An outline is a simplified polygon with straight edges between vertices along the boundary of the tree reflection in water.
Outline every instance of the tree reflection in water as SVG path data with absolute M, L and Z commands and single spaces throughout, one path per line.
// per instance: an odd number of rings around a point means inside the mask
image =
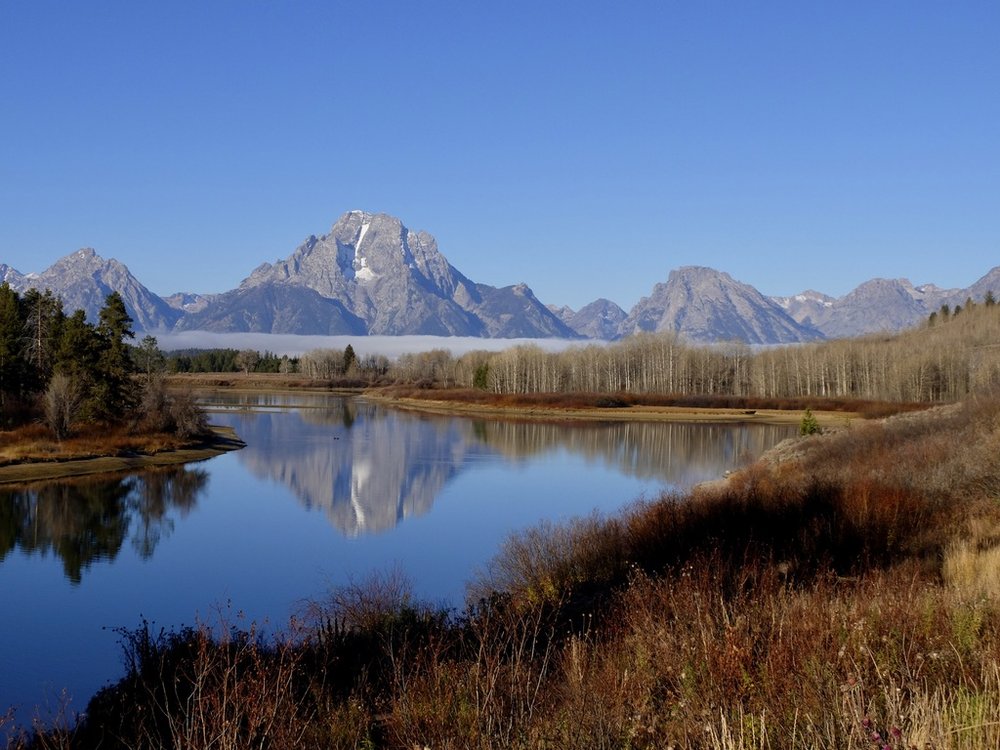
M 208 474 L 203 470 L 171 467 L 122 476 L 80 479 L 0 492 L 0 562 L 16 547 L 28 554 L 48 555 L 51 551 L 61 560 L 66 578 L 78 584 L 84 572 L 97 560 L 115 560 L 126 540 L 130 540 L 138 555 L 145 559 L 152 555 L 159 541 L 171 533 L 174 523 L 173 514 L 186 515 L 195 505 L 207 482 Z

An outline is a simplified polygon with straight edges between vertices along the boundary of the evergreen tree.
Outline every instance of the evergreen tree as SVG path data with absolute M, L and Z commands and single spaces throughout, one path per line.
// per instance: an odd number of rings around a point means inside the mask
M 8 407 L 11 400 L 20 397 L 23 391 L 26 371 L 23 343 L 23 319 L 19 295 L 5 282 L 0 287 L 0 402 L 1 418 L 6 421 Z
M 351 367 L 356 361 L 356 354 L 351 344 L 348 344 L 344 351 L 344 364 L 343 369 L 345 374 L 348 373 Z
M 65 319 L 62 301 L 49 290 L 42 292 L 30 288 L 23 296 L 22 303 L 25 319 L 26 357 L 31 367 L 32 390 L 42 391 L 50 379 L 60 336 L 60 331 Z
M 801 420 L 799 429 L 800 435 L 805 436 L 816 434 L 822 431 L 818 421 L 809 407 L 805 411 Z
M 95 394 L 101 415 L 112 420 L 121 419 L 136 406 L 137 390 L 132 379 L 136 369 L 126 339 L 134 338 L 131 319 L 119 293 L 113 292 L 107 296 L 99 315 L 99 321 L 96 332 L 99 345 L 98 364 L 95 381 Z
M 489 363 L 483 362 L 476 367 L 473 377 L 473 387 L 477 389 L 484 390 L 488 389 L 489 383 Z
M 66 375 L 75 383 L 82 395 L 90 413 L 100 412 L 94 408 L 94 377 L 98 370 L 100 345 L 95 328 L 87 322 L 85 312 L 79 309 L 64 321 L 55 355 L 54 372 Z

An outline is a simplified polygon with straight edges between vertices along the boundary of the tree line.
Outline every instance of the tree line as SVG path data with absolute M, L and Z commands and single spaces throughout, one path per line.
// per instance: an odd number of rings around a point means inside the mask
M 976 392 L 1000 387 L 1000 306 L 993 304 L 991 293 L 984 304 L 967 304 L 963 310 L 940 313 L 923 326 L 893 335 L 874 335 L 825 342 L 756 348 L 738 342 L 693 346 L 672 333 L 640 334 L 610 345 L 589 345 L 551 353 L 533 345 L 522 345 L 499 352 L 474 351 L 455 358 L 445 349 L 400 356 L 385 373 L 390 381 L 484 389 L 497 393 L 623 392 L 689 395 L 724 395 L 781 398 L 813 397 L 932 402 L 958 400 Z
M 127 343 L 135 337 L 131 318 L 119 293 L 113 291 L 105 299 L 96 324 L 89 322 L 82 308 L 67 316 L 61 300 L 49 290 L 42 292 L 31 288 L 21 296 L 6 283 L 0 285 L 0 427 L 11 427 L 41 418 L 60 438 L 68 435 L 76 423 L 134 424 L 135 428 L 195 434 L 203 430 L 205 421 L 189 396 L 167 394 L 162 378 L 154 377 L 162 371 L 165 359 L 154 337 L 146 336 L 137 347 Z
M 171 351 L 165 357 L 164 365 L 168 373 L 228 373 L 233 372 L 278 373 L 294 373 L 298 371 L 299 358 L 286 355 L 278 355 L 269 351 L 261 352 L 249 349 L 240 350 L 228 348 L 220 349 L 187 349 Z

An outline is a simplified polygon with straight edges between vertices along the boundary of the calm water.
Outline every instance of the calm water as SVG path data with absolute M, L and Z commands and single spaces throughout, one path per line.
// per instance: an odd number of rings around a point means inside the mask
M 55 705 L 64 688 L 81 711 L 91 695 L 122 672 L 115 628 L 138 626 L 142 618 L 167 627 L 216 620 L 221 610 L 280 628 L 303 603 L 346 581 L 398 567 L 408 575 L 421 598 L 461 607 L 466 582 L 489 561 L 508 534 L 541 521 L 615 510 L 637 498 L 715 478 L 793 433 L 795 427 L 633 423 L 542 424 L 425 416 L 396 411 L 353 399 L 304 395 L 226 396 L 214 396 L 213 422 L 232 425 L 249 446 L 243 450 L 179 469 L 120 476 L 112 480 L 43 484 L 26 491 L 0 493 L 0 714 L 7 705 L 21 705 L 20 719 L 30 718 L 32 705 Z

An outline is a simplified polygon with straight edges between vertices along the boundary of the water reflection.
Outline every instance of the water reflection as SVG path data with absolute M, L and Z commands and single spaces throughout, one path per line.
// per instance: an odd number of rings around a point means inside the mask
M 745 464 L 785 438 L 795 434 L 795 428 L 784 425 L 742 425 L 691 423 L 617 422 L 566 425 L 561 423 L 515 423 L 494 421 L 476 423 L 473 431 L 483 443 L 512 458 L 534 457 L 562 449 L 636 478 L 660 481 L 674 488 L 687 489 L 699 482 L 719 477 L 721 471 Z
M 475 467 L 484 457 L 500 455 L 513 462 L 563 451 L 631 476 L 682 490 L 744 463 L 794 432 L 793 427 L 773 425 L 727 425 L 637 422 L 577 423 L 572 424 L 445 418 L 390 410 L 364 401 L 337 399 L 314 408 L 288 413 L 237 413 L 226 416 L 248 446 L 237 457 L 256 476 L 285 484 L 307 508 L 322 510 L 335 527 L 348 536 L 387 531 L 407 518 L 427 513 L 445 485 L 460 473 Z
M 237 457 L 254 475 L 286 484 L 307 508 L 322 510 L 334 526 L 347 536 L 385 531 L 396 526 L 401 520 L 427 512 L 445 484 L 465 466 L 470 455 L 483 450 L 475 441 L 470 441 L 466 425 L 458 420 L 422 419 L 359 402 L 343 400 L 331 407 L 278 415 L 269 413 L 233 416 L 234 426 L 247 445 Z
M 0 492 L 0 562 L 17 547 L 27 554 L 47 555 L 52 552 L 60 559 L 66 578 L 78 585 L 85 571 L 97 560 L 115 560 L 126 541 L 130 541 L 139 556 L 146 560 L 152 555 L 158 543 L 172 532 L 174 525 L 173 510 L 183 517 L 193 508 L 207 481 L 207 472 L 198 469 L 166 468 L 137 474 L 98 479 L 90 478 L 45 484 L 32 488 Z

